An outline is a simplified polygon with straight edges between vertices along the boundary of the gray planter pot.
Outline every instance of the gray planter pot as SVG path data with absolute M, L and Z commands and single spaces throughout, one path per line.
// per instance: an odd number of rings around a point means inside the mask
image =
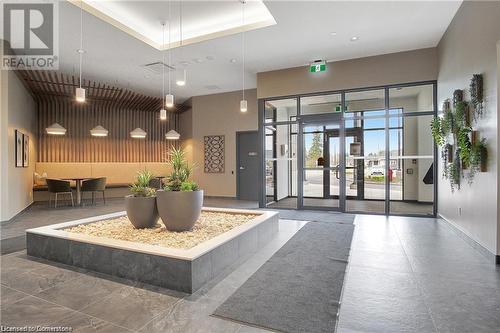
M 129 219 L 135 228 L 139 229 L 144 228 L 150 228 L 154 227 L 157 223 L 159 217 L 158 212 L 156 205 L 156 197 L 134 197 L 133 195 L 125 196 L 125 204 L 127 215 Z
M 158 211 L 161 218 L 167 229 L 173 231 L 186 231 L 191 230 L 200 215 L 203 204 L 203 190 L 186 192 L 178 191 L 170 191 L 158 190 L 156 196 Z

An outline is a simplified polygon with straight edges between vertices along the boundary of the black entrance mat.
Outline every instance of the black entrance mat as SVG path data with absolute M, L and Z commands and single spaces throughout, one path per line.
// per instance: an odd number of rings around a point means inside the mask
M 274 209 L 267 208 L 258 210 L 266 210 L 275 211 L 279 212 L 280 219 L 298 220 L 305 221 L 330 222 L 341 223 L 353 223 L 354 221 L 355 215 L 353 214 L 344 213 L 332 211 L 299 210 L 289 209 Z
M 299 231 L 233 294 L 215 311 L 214 315 L 220 317 L 264 328 L 286 332 L 334 332 L 341 294 L 354 228 L 354 224 L 316 222 L 307 224 Z

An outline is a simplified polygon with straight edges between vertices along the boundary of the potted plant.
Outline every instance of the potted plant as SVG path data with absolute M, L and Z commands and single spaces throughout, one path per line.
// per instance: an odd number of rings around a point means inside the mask
M 170 153 L 170 159 L 169 163 L 172 169 L 171 173 L 166 179 L 166 184 L 163 190 L 158 190 L 156 199 L 159 214 L 167 229 L 173 231 L 184 231 L 191 230 L 198 219 L 200 215 L 203 203 L 203 191 L 199 189 L 198 185 L 190 179 L 193 167 L 188 164 L 185 158 L 185 154 L 183 150 L 174 148 Z
M 132 194 L 125 197 L 125 203 L 127 215 L 129 219 L 135 228 L 150 228 L 156 225 L 159 217 L 156 203 L 155 190 L 149 186 L 150 182 L 153 177 L 152 173 L 146 170 L 137 173 L 136 183 L 130 185 L 130 190 Z

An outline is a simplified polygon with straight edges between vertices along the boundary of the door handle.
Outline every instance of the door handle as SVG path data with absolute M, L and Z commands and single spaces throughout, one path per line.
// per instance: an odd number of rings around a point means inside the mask
M 341 165 L 337 165 L 335 168 L 335 173 L 336 179 L 339 179 L 339 166 Z

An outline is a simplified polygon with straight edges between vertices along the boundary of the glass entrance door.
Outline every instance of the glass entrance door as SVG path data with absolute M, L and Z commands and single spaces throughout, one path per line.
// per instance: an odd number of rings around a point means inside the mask
M 308 209 L 342 210 L 344 206 L 344 188 L 345 175 L 343 165 L 344 138 L 340 114 L 333 117 L 329 117 L 305 116 L 301 118 L 299 125 L 299 137 L 298 142 L 300 146 L 299 166 L 299 183 L 298 204 L 299 208 Z

